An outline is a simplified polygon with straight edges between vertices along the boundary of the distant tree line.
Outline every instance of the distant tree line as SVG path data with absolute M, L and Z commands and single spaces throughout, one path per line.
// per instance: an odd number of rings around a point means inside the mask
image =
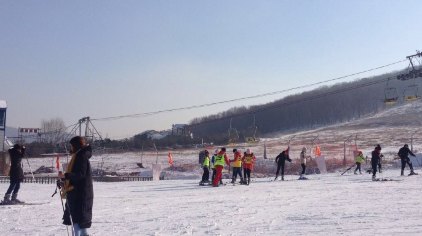
M 403 96 L 406 94 L 418 94 L 419 80 L 401 81 L 396 79 L 396 72 L 384 75 L 336 84 L 331 86 L 324 86 L 314 90 L 288 96 L 280 100 L 263 105 L 247 107 L 237 107 L 221 113 L 200 118 L 193 119 L 190 124 L 193 134 L 198 137 L 203 137 L 207 142 L 211 141 L 215 143 L 227 143 L 229 136 L 229 129 L 231 120 L 231 127 L 237 131 L 240 141 L 244 138 L 251 135 L 255 121 L 258 131 L 257 135 L 263 135 L 276 132 L 285 132 L 302 130 L 315 128 L 353 120 L 369 114 L 377 113 L 387 107 L 384 103 L 385 98 L 398 97 L 398 102 L 403 102 Z M 386 81 L 380 83 L 377 81 Z

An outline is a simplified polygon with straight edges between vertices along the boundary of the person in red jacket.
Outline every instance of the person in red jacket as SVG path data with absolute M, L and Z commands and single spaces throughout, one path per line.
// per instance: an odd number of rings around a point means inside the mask
M 230 166 L 230 163 L 226 153 L 226 149 L 224 146 L 219 153 L 216 156 L 214 160 L 214 166 L 216 170 L 216 175 L 214 179 L 213 180 L 213 187 L 218 187 L 220 181 L 222 177 L 222 171 L 224 167 L 224 164 Z
M 251 151 L 250 149 L 247 149 L 242 158 L 244 174 L 244 184 L 250 185 L 250 177 L 252 169 L 253 169 L 254 163 L 256 159 L 255 155 Z
M 233 149 L 234 160 L 230 160 L 231 165 L 233 168 L 233 172 L 231 184 L 232 182 L 233 184 L 237 181 L 236 180 L 238 174 L 240 178 L 240 183 L 244 183 L 245 182 L 242 176 L 242 156 L 241 152 L 236 149 Z

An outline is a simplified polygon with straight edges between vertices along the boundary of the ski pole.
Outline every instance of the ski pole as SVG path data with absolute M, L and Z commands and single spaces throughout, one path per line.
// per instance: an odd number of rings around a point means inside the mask
M 27 163 L 29 167 L 32 177 L 35 183 L 35 178 L 31 168 L 31 166 L 29 162 L 29 158 L 25 155 L 25 157 L 27 161 Z
M 60 197 L 62 196 L 59 196 L 60 198 L 63 211 L 63 213 L 65 213 L 65 209 L 63 201 L 64 200 Z M 56 184 L 56 188 L 55 191 L 52 195 L 51 197 L 55 197 L 53 196 L 56 195 L 58 191 L 58 187 Z M 68 227 L 66 224 L 67 235 L 70 236 L 68 228 Z
M 70 222 L 71 222 L 72 230 L 72 236 L 76 236 L 76 233 L 74 229 L 74 225 L 72 217 L 70 210 L 69 201 L 68 203 L 67 197 L 67 193 L 65 193 L 66 201 L 66 205 L 69 216 Z M 63 199 L 62 200 L 63 202 Z

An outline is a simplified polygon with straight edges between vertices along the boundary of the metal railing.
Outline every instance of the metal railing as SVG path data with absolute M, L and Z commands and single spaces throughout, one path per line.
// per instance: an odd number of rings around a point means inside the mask
M 152 181 L 153 179 L 152 177 L 148 177 L 128 176 L 95 176 L 94 175 L 93 180 L 97 182 L 116 182 L 137 181 Z M 31 177 L 27 177 L 21 182 L 26 183 L 30 183 L 51 184 L 55 184 L 57 180 L 57 177 L 37 177 L 33 178 Z M 0 183 L 9 183 L 10 181 L 8 176 L 0 176 Z

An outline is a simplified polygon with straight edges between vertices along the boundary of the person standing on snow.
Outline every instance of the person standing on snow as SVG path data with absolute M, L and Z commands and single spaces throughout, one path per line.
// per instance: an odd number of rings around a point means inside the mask
M 213 180 L 213 187 L 218 187 L 219 184 L 222 178 L 222 171 L 224 167 L 224 164 L 227 164 L 230 168 L 230 163 L 227 156 L 225 147 L 222 147 L 220 151 L 215 157 L 214 168 L 215 166 L 216 171 L 216 175 L 214 179 Z
M 285 181 L 284 180 L 284 170 L 285 162 L 286 160 L 290 162 L 292 161 L 289 157 L 289 148 L 287 148 L 287 149 L 283 151 L 276 157 L 275 161 L 277 164 L 277 169 L 276 176 L 274 180 L 278 180 L 277 179 L 279 175 L 281 169 L 281 180 Z
M 357 173 L 358 170 L 360 175 L 361 173 L 362 175 L 361 169 L 361 165 L 364 161 L 365 159 L 363 155 L 362 151 L 358 151 L 358 155 L 355 158 L 356 168 L 354 172 L 355 176 Z
M 298 179 L 307 179 L 303 176 L 305 175 L 306 167 L 306 163 L 307 159 L 310 159 L 310 156 L 306 156 L 306 151 L 307 151 L 306 147 L 303 147 L 301 153 L 300 152 L 300 156 L 302 171 L 300 175 L 300 178 Z
M 256 159 L 255 155 L 251 152 L 252 151 L 248 148 L 244 154 L 243 158 L 242 156 L 243 167 L 244 181 L 243 183 L 249 185 L 251 179 L 250 179 L 252 168 L 253 170 L 254 163 Z
M 205 183 L 209 183 L 209 175 L 210 163 L 210 159 L 208 150 L 205 150 L 205 155 L 204 160 L 202 164 L 203 170 L 204 171 L 202 177 L 202 181 L 201 179 L 200 185 L 204 185 Z
M 23 202 L 17 199 L 18 192 L 20 188 L 20 185 L 24 178 L 24 175 L 22 167 L 22 158 L 24 157 L 25 151 L 25 147 L 18 144 L 15 144 L 12 148 L 8 150 L 11 160 L 11 165 L 9 174 L 10 178 L 10 184 L 8 189 L 4 197 L 3 203 L 8 204 L 14 204 L 23 203 Z
M 398 156 L 400 157 L 401 161 L 401 176 L 405 175 L 404 174 L 404 170 L 406 166 L 407 163 L 410 169 L 410 174 L 408 175 L 415 175 L 416 173 L 414 172 L 412 163 L 410 162 L 410 158 L 408 157 L 409 153 L 410 155 L 415 157 L 415 156 L 411 150 L 409 148 L 407 144 L 406 144 L 401 148 L 399 149 Z
M 72 157 L 67 167 L 65 174 L 60 177 L 65 181 L 61 191 L 62 197 L 66 199 L 66 208 L 63 217 L 63 224 L 68 225 L 73 224 L 75 235 L 80 236 L 87 236 L 88 234 L 87 229 L 91 227 L 92 221 L 92 216 L 93 200 L 94 196 L 93 191 L 93 185 L 91 167 L 89 159 L 91 158 L 92 154 L 91 146 L 88 145 L 83 137 L 75 136 L 70 140 Z
M 231 183 L 235 183 L 237 178 L 237 176 L 238 174 L 241 180 L 241 183 L 244 183 L 244 180 L 242 176 L 242 156 L 241 152 L 236 149 L 233 149 L 234 159 L 229 162 L 232 163 L 233 169 L 232 179 Z
M 372 150 L 371 157 L 372 175 L 372 179 L 375 180 L 376 178 L 376 176 L 377 168 L 383 156 L 381 153 L 381 146 L 378 144 L 375 148 L 373 152 Z

